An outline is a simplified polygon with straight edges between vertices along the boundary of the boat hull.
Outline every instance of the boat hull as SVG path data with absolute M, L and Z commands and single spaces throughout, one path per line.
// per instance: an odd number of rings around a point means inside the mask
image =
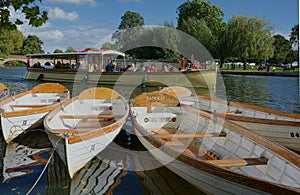
M 216 70 L 185 71 L 181 72 L 102 72 L 104 73 L 96 72 L 89 72 L 71 71 L 39 69 L 28 69 L 25 76 L 25 79 L 37 80 L 63 82 L 74 82 L 95 83 L 103 85 L 122 85 L 137 86 L 145 84 L 150 87 L 163 86 L 169 86 L 178 85 L 188 87 L 210 88 L 214 88 L 216 84 Z M 145 79 L 148 81 L 145 83 Z
M 1 125 L 4 138 L 7 143 L 8 143 L 27 130 L 34 129 L 35 129 L 42 126 L 43 122 L 44 119 L 48 112 L 43 112 L 39 113 L 30 115 L 25 115 L 13 117 L 2 117 L 2 113 L 1 116 Z
M 102 136 L 96 137 L 71 144 L 68 143 L 68 137 L 61 137 L 54 134 L 49 133 L 51 130 L 46 131 L 48 135 L 50 141 L 55 148 L 56 151 L 62 160 L 68 168 L 69 174 L 72 179 L 76 172 L 86 165 L 85 164 L 95 157 L 96 155 L 107 147 L 119 133 L 121 129 L 121 126 L 113 131 Z
M 199 99 L 194 97 L 188 97 L 182 98 L 182 103 L 190 102 L 188 104 L 198 109 L 207 111 L 212 112 L 216 111 L 228 120 L 242 126 L 247 128 L 261 135 L 286 147 L 295 151 L 300 152 L 300 115 L 292 113 L 289 113 L 262 107 L 258 106 L 234 102 L 229 102 L 229 106 L 226 100 L 217 99 L 204 96 L 199 96 Z
M 144 137 L 140 135 L 138 137 L 141 142 L 151 153 L 155 158 L 163 164 L 169 169 L 189 182 L 202 191 L 209 193 L 218 194 L 239 194 L 243 193 L 250 194 L 263 194 L 264 192 L 251 188 L 231 182 L 227 180 L 220 178 L 206 172 L 205 172 L 183 163 L 175 158 L 159 150 L 151 143 Z M 139 135 L 139 131 L 135 128 L 135 132 Z M 167 165 L 166 162 L 170 162 Z M 203 166 L 207 166 L 204 163 Z

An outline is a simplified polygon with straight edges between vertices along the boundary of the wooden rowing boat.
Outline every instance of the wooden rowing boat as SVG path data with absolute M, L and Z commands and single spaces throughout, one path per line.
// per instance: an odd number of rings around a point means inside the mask
M 2 83 L 0 83 L 0 102 L 9 96 L 9 89 Z
M 283 194 L 300 192 L 300 156 L 280 145 L 265 138 L 246 128 L 223 119 L 216 115 L 185 105 L 181 105 L 179 101 L 173 96 L 162 93 L 155 92 L 140 95 L 133 100 L 131 106 L 131 118 L 136 134 L 141 142 L 155 158 L 171 170 L 197 187 L 210 193 L 241 194 L 247 193 L 251 194 L 274 193 Z
M 71 178 L 89 161 L 105 148 L 115 137 L 118 134 L 125 123 L 128 116 L 129 110 L 126 100 L 117 92 L 108 88 L 91 88 L 85 90 L 75 97 L 67 101 L 59 107 L 50 112 L 44 120 L 44 124 L 45 130 L 48 135 L 50 141 L 58 154 L 68 168 L 68 171 Z
M 290 113 L 258 106 L 235 102 L 230 101 L 206 96 L 194 95 L 192 93 L 189 89 L 181 87 L 176 86 L 162 89 L 160 92 L 165 93 L 176 96 L 182 104 L 190 105 L 196 108 L 212 113 L 214 113 L 226 119 L 249 129 L 267 138 L 279 143 L 284 146 L 296 151 L 300 152 L 300 115 L 298 114 Z
M 20 134 L 24 132 L 29 129 L 33 129 L 41 126 L 44 118 L 48 113 L 50 111 L 56 107 L 69 98 L 69 90 L 62 85 L 55 83 L 44 83 L 36 86 L 32 89 L 28 91 L 7 98 L 0 103 L 1 113 L 1 125 L 4 137 L 7 143 L 11 142 L 15 138 Z

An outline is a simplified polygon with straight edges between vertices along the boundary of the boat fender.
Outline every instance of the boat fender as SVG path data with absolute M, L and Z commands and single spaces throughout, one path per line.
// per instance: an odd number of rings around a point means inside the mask
M 86 82 L 89 78 L 88 74 L 86 74 L 83 78 L 81 82 L 81 84 L 85 84 Z
M 39 80 L 43 80 L 44 76 L 44 74 L 40 74 L 37 79 L 39 82 Z
M 143 77 L 141 85 L 142 87 L 146 87 L 146 84 L 148 79 L 148 75 L 147 74 Z
M 229 95 L 226 100 L 227 100 L 227 106 L 231 105 L 230 104 L 230 101 L 231 97 Z

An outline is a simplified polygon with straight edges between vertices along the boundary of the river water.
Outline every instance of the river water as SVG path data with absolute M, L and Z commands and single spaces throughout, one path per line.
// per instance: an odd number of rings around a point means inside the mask
M 151 162 L 141 162 L 137 156 L 134 160 L 130 157 L 122 160 L 114 161 L 101 160 L 101 154 L 96 158 L 90 162 L 71 180 L 68 176 L 66 168 L 57 155 L 53 151 L 46 135 L 41 129 L 36 129 L 25 134 L 16 139 L 14 143 L 7 145 L 0 137 L 0 194 L 101 194 L 105 193 L 122 194 L 205 194 L 163 166 L 152 170 L 140 171 L 133 171 L 135 163 L 146 164 Z M 284 111 L 295 113 L 300 113 L 299 96 L 299 78 L 291 77 L 226 75 L 222 77 L 218 76 L 218 81 L 224 81 L 225 89 L 217 85 L 216 96 L 228 97 L 230 100 L 263 106 Z M 24 80 L 25 68 L 10 68 L 6 69 L 0 69 L 0 82 L 4 83 L 10 90 L 16 94 L 30 89 L 41 82 Z M 130 121 L 128 121 L 121 132 L 113 142 L 126 149 L 137 151 L 141 150 L 145 150 L 136 137 L 132 133 L 132 127 Z M 74 84 L 62 83 L 71 90 Z M 85 88 L 89 86 L 82 86 L 78 84 L 75 88 L 80 91 L 80 87 Z M 141 93 L 142 89 L 138 89 L 135 93 Z

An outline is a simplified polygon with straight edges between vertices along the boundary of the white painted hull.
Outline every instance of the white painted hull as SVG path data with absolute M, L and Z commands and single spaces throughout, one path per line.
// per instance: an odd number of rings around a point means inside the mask
M 48 114 L 48 112 L 45 112 L 41 113 L 29 115 L 27 115 L 12 117 L 2 117 L 2 113 L 1 116 L 1 123 L 3 135 L 6 142 L 8 143 L 27 130 L 36 128 L 42 125 L 44 117 Z
M 112 92 L 107 88 L 92 88 L 84 90 L 80 95 L 65 102 L 62 106 L 56 108 L 48 114 L 44 121 L 45 130 L 54 148 L 67 167 L 70 177 L 73 178 L 75 174 L 80 169 L 100 152 L 106 148 L 120 132 L 127 119 L 129 111 L 128 105 L 124 98 L 118 95 L 118 98 L 112 99 L 104 99 L 103 95 Z M 95 98 L 95 93 L 97 93 L 97 98 Z
M 242 194 L 240 193 L 247 194 L 263 194 L 263 192 L 250 188 L 228 181 L 207 173 L 194 168 L 181 162 L 161 151 L 156 148 L 150 143 L 142 136 L 138 136 L 139 139 L 144 146 L 148 149 L 154 157 L 169 169 L 189 182 L 199 189 L 208 193 L 217 194 Z M 136 132 L 137 136 L 140 133 L 137 130 Z
M 88 162 L 92 159 L 100 152 L 106 148 L 108 144 L 110 144 L 112 141 L 120 131 L 122 127 L 119 127 L 119 128 L 110 133 L 97 137 L 91 139 L 78 142 L 71 144 L 68 143 L 68 137 L 64 138 L 53 135 L 50 135 L 49 138 L 53 146 L 56 146 L 55 150 L 59 155 L 60 157 L 64 162 L 68 169 L 71 178 L 73 178 L 76 172 L 82 168 Z

